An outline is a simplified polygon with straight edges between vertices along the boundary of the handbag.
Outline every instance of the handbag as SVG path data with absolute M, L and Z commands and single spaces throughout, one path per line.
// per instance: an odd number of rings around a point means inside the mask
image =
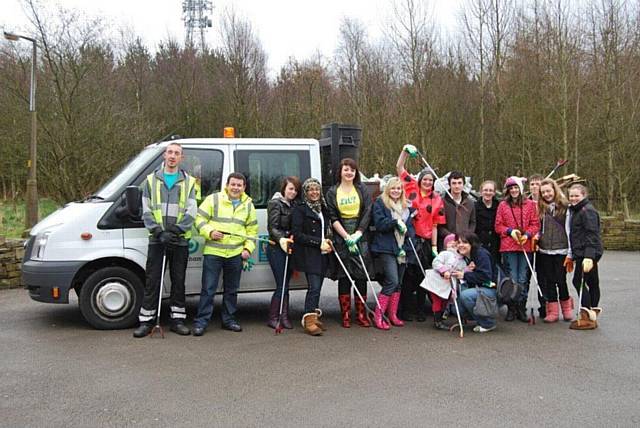
M 486 295 L 482 293 L 477 286 L 478 294 L 473 311 L 474 315 L 478 317 L 493 318 L 497 315 L 498 311 L 497 298 Z
M 497 299 L 501 304 L 510 305 L 518 303 L 520 301 L 523 290 L 524 289 L 522 285 L 513 281 L 510 277 L 504 277 L 498 281 L 497 292 Z

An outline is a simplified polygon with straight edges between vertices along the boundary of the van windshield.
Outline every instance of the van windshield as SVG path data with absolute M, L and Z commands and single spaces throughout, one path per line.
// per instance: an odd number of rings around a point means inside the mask
M 108 182 L 95 194 L 97 196 L 105 200 L 109 200 L 121 192 L 140 172 L 143 169 L 162 151 L 161 147 L 154 146 L 146 148 L 139 154 L 131 160 Z

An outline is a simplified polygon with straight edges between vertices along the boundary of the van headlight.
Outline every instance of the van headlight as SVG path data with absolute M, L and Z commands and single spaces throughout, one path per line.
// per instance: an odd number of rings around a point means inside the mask
M 49 236 L 51 232 L 49 231 L 36 235 L 30 257 L 33 260 L 40 260 L 44 257 L 44 253 L 46 245 L 47 245 Z

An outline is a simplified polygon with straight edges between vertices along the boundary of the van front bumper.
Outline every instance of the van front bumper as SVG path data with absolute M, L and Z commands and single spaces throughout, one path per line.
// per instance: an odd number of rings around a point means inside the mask
M 36 301 L 48 303 L 69 303 L 69 294 L 74 278 L 84 263 L 80 261 L 38 261 L 30 260 L 24 262 L 22 266 L 22 278 L 31 298 Z M 53 288 L 58 287 L 58 297 L 54 298 Z

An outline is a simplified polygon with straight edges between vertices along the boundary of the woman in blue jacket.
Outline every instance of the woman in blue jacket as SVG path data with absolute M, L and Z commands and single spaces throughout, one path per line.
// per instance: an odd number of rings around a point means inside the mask
M 463 256 L 467 262 L 467 268 L 463 271 L 454 272 L 452 275 L 463 282 L 462 290 L 459 296 L 459 308 L 461 313 L 461 317 L 471 318 L 477 322 L 477 326 L 473 330 L 474 332 L 483 333 L 494 330 L 496 326 L 496 321 L 495 317 L 482 317 L 475 315 L 473 310 L 479 293 L 481 293 L 492 298 L 496 298 L 496 289 L 495 284 L 491 281 L 493 272 L 491 256 L 489 252 L 483 248 L 477 236 L 473 233 L 463 233 L 456 236 L 458 243 L 458 252 Z
M 374 317 L 374 323 L 377 328 L 387 330 L 391 327 L 381 316 L 386 312 L 392 325 L 401 327 L 405 324 L 398 318 L 397 314 L 400 297 L 400 286 L 406 265 L 407 254 L 411 249 L 408 239 L 416 238 L 411 219 L 412 210 L 409 206 L 405 197 L 402 183 L 399 178 L 393 177 L 388 182 L 382 194 L 375 202 L 373 208 L 373 222 L 376 230 L 371 248 L 381 266 L 384 278 L 381 282 L 382 288 L 378 298 L 380 305 L 376 309 Z

